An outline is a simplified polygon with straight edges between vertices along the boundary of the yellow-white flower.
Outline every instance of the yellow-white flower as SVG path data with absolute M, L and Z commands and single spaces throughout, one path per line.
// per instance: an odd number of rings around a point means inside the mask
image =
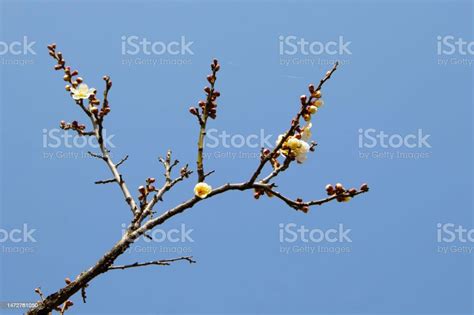
M 302 141 L 294 137 L 290 137 L 287 142 L 287 146 L 294 152 L 296 152 L 302 145 Z
M 312 125 L 311 121 L 310 123 L 309 121 L 306 126 L 303 129 L 301 133 L 301 139 L 305 141 L 311 140 L 310 139 L 312 135 L 311 131 Z
M 202 182 L 195 184 L 194 192 L 196 196 L 202 199 L 206 198 L 211 191 L 212 191 L 212 187 L 206 183 Z
M 295 152 L 294 150 L 295 155 L 295 159 L 296 159 L 298 163 L 303 163 L 307 158 L 307 153 L 309 152 L 310 146 L 308 143 L 302 140 L 300 140 L 300 146 Z
M 95 93 L 95 89 L 91 88 L 89 88 L 87 84 L 82 83 L 82 84 L 79 85 L 77 89 L 71 87 L 70 91 L 71 91 L 73 99 L 77 100 L 82 99 L 87 99 L 92 95 Z

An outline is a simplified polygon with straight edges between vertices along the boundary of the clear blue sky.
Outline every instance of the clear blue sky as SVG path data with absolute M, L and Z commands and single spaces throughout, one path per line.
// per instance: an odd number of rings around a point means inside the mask
M 453 40 L 474 41 L 471 1 L 405 1 L 380 3 L 375 1 L 204 1 L 200 2 L 104 1 L 1 1 L 0 52 L 14 41 L 32 40 L 34 53 L 15 55 L 17 46 L 0 56 L 1 220 L 0 301 L 35 301 L 34 287 L 41 286 L 47 295 L 96 261 L 120 236 L 122 226 L 131 216 L 117 186 L 94 186 L 93 181 L 110 177 L 102 162 L 81 156 L 90 148 L 67 148 L 63 140 L 57 149 L 43 145 L 45 131 L 50 132 L 63 120 L 84 119 L 63 88 L 62 74 L 52 70 L 53 64 L 45 45 L 54 42 L 89 85 L 102 91 L 104 74 L 110 74 L 114 83 L 110 96 L 112 111 L 105 125 L 115 147 L 111 152 L 117 160 L 127 153 L 131 157 L 121 170 L 134 193 L 148 175 L 162 180 L 162 169 L 156 158 L 170 148 L 181 162 L 195 166 L 197 123 L 187 110 L 202 98 L 210 61 L 216 56 L 223 65 L 216 86 L 221 93 L 217 119 L 208 126 L 235 139 L 261 134 L 276 136 L 286 129 L 309 82 L 317 82 L 330 66 L 310 62 L 340 60 L 344 63 L 323 89 L 325 105 L 313 120 L 313 138 L 320 144 L 305 164 L 295 165 L 277 181 L 280 190 L 293 197 L 323 198 L 325 184 L 341 182 L 349 187 L 368 182 L 372 191 L 346 204 L 332 203 L 303 215 L 268 197 L 255 201 L 250 193 L 234 192 L 211 199 L 166 223 L 164 230 L 187 227 L 194 242 L 138 242 L 132 253 L 122 256 L 118 264 L 179 256 L 175 253 L 143 253 L 143 250 L 189 250 L 198 263 L 111 272 L 95 280 L 89 288 L 87 305 L 75 296 L 72 314 L 255 314 L 473 314 L 473 241 L 437 242 L 437 223 L 474 228 L 472 217 L 472 71 L 473 53 L 458 47 L 448 56 Z M 207 181 L 213 186 L 247 179 L 259 161 L 254 158 L 242 158 L 239 154 L 259 152 L 250 146 L 225 148 L 222 140 L 216 148 L 207 148 L 206 168 L 217 170 Z M 342 224 L 353 242 L 279 242 L 280 223 L 327 231 Z M 174 49 L 163 54 L 122 55 L 122 36 L 167 43 L 184 38 L 193 54 L 173 55 Z M 192 196 L 195 177 L 168 194 L 158 213 Z M 26 224 L 36 241 L 2 237 Z M 331 56 L 333 45 L 318 55 L 318 44 L 341 40 L 347 49 Z M 298 253 L 294 245 L 335 251 L 345 249 L 346 253 Z M 386 149 L 381 139 L 370 148 L 374 134 L 389 134 L 393 144 Z M 313 44 L 313 54 L 300 46 L 292 56 L 293 42 L 302 39 Z M 123 64 L 147 59 L 174 63 L 157 65 Z M 411 148 L 413 136 L 429 137 L 419 147 Z M 398 136 L 407 137 L 408 146 L 397 147 Z M 453 246 L 465 246 L 466 253 L 453 253 Z M 446 41 L 438 55 L 439 36 Z M 285 41 L 280 55 L 281 35 Z M 281 253 L 289 245 L 291 253 Z

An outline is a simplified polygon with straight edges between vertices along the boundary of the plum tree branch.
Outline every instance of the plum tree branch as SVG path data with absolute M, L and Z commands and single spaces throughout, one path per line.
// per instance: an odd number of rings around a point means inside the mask
M 171 151 L 168 151 L 165 158 L 159 158 L 165 169 L 164 175 L 165 181 L 161 188 L 157 189 L 153 186 L 154 178 L 147 178 L 147 186 L 139 186 L 140 208 L 132 196 L 117 168 L 129 157 L 127 156 L 115 165 L 105 145 L 102 132 L 104 118 L 110 111 L 108 94 L 112 84 L 108 75 L 103 78 L 106 83 L 102 108 L 98 108 L 100 101 L 95 98 L 96 92 L 83 84 L 80 77 L 74 78 L 78 73 L 65 66 L 65 62 L 60 52 L 56 52 L 55 44 L 48 46 L 50 55 L 57 61 L 55 69 L 65 71 L 64 80 L 69 83 L 66 88 L 79 106 L 90 119 L 93 127 L 93 132 L 99 144 L 100 154 L 90 152 L 91 156 L 104 160 L 114 177 L 110 179 L 95 182 L 99 184 L 117 182 L 133 214 L 130 224 L 123 236 L 91 267 L 78 275 L 74 280 L 66 282 L 66 286 L 44 298 L 42 294 L 38 305 L 27 312 L 28 315 L 47 314 L 55 310 L 63 311 L 74 304 L 68 299 L 80 290 L 85 300 L 85 289 L 93 279 L 110 270 L 126 269 L 154 265 L 164 266 L 180 260 L 195 263 L 191 256 L 121 265 L 114 264 L 117 259 L 138 239 L 157 226 L 203 201 L 230 191 L 241 191 L 254 190 L 256 198 L 264 193 L 280 200 L 295 210 L 307 212 L 309 207 L 323 204 L 333 201 L 346 201 L 368 191 L 368 187 L 365 183 L 358 191 L 354 188 L 347 190 L 337 183 L 335 190 L 330 184 L 326 188 L 329 197 L 305 202 L 301 198 L 292 199 L 275 190 L 276 186 L 272 181 L 281 173 L 288 169 L 291 163 L 298 157 L 294 155 L 298 150 L 306 152 L 308 148 L 312 150 L 314 145 L 310 146 L 302 140 L 304 131 L 298 123 L 302 117 L 307 120 L 321 96 L 320 91 L 323 85 L 337 69 L 337 63 L 326 74 L 317 87 L 309 85 L 310 97 L 301 96 L 301 108 L 291 123 L 290 128 L 283 134 L 275 147 L 271 150 L 262 150 L 262 157 L 256 169 L 247 181 L 240 183 L 228 183 L 213 189 L 204 196 L 197 193 L 192 197 L 162 213 L 158 217 L 153 217 L 154 206 L 162 199 L 163 195 L 177 184 L 190 176 L 192 172 L 187 165 L 181 168 L 179 176 L 172 178 L 172 170 L 179 162 L 171 160 Z M 215 171 L 204 173 L 203 152 L 207 120 L 216 118 L 216 100 L 221 94 L 214 90 L 216 74 L 220 67 L 219 62 L 215 59 L 211 65 L 212 74 L 207 77 L 211 87 L 206 87 L 207 100 L 198 102 L 202 112 L 193 106 L 189 111 L 198 117 L 199 128 L 197 166 L 198 184 Z M 270 160 L 274 170 L 258 182 L 261 171 Z M 72 124 L 61 124 L 67 128 L 82 130 L 86 127 L 74 121 Z M 282 154 L 286 156 L 281 165 L 276 159 Z M 152 194 L 151 199 L 147 200 L 148 194 Z M 88 108 L 83 102 L 88 101 Z

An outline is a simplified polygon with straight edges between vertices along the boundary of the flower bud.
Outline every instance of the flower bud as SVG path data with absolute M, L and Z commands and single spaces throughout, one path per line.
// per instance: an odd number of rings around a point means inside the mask
M 360 190 L 365 192 L 369 190 L 368 184 L 366 183 L 365 183 L 361 185 Z
M 90 112 L 93 114 L 97 114 L 99 110 L 98 109 L 96 106 L 91 106 L 90 108 Z
M 209 75 L 208 74 L 207 79 L 210 84 L 214 84 L 215 80 L 215 77 L 211 75 Z
M 63 67 L 59 64 L 58 64 L 54 66 L 55 71 L 56 70 L 59 70 Z
M 68 278 L 65 278 L 65 282 L 68 286 L 71 282 L 70 278 L 66 277 Z
M 313 94 L 315 90 L 315 86 L 313 84 L 309 84 L 308 89 L 311 94 Z
M 83 81 L 84 80 L 80 77 L 77 77 L 76 80 L 78 84 L 82 83 Z
M 320 98 L 321 96 L 321 92 L 319 89 L 317 92 L 316 90 L 313 94 L 312 92 L 312 96 L 316 98 Z
M 339 194 L 344 192 L 345 190 L 342 184 L 341 183 L 337 183 L 335 186 L 336 192 L 337 193 Z
M 155 182 L 155 178 L 148 178 L 147 181 L 149 183 L 154 183 Z
M 304 105 L 305 104 L 307 99 L 306 95 L 301 95 L 300 98 L 302 104 Z
M 71 89 L 71 85 L 66 85 L 65 88 L 66 91 L 70 91 Z
M 139 186 L 138 191 L 143 195 L 147 194 L 146 193 L 146 188 L 143 186 Z
M 194 115 L 198 115 L 198 109 L 194 107 L 190 107 L 189 110 L 190 113 Z
M 308 110 L 311 114 L 315 114 L 317 112 L 318 108 L 315 106 L 309 106 Z
M 63 77 L 63 80 L 66 81 L 70 81 L 70 79 L 71 79 L 69 75 L 65 74 Z
M 334 188 L 331 184 L 327 184 L 325 188 L 328 195 L 333 195 L 335 192 Z
M 323 106 L 324 102 L 322 100 L 318 100 L 314 102 L 314 106 L 318 107 L 318 108 L 322 106 Z
M 354 188 L 352 188 L 348 191 L 350 195 L 355 195 L 357 192 L 358 191 Z

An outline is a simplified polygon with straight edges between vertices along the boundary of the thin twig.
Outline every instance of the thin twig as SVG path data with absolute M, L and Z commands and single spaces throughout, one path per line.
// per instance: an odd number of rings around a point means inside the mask
M 196 263 L 196 261 L 192 259 L 192 256 L 188 256 L 184 257 L 181 257 L 172 259 L 168 259 L 158 260 L 141 263 L 137 262 L 132 264 L 124 265 L 113 265 L 108 268 L 108 270 L 118 270 L 118 269 L 122 270 L 132 268 L 148 266 L 152 265 L 165 266 L 171 265 L 171 263 L 178 261 L 183 261 L 181 260 L 187 261 L 191 264 Z

